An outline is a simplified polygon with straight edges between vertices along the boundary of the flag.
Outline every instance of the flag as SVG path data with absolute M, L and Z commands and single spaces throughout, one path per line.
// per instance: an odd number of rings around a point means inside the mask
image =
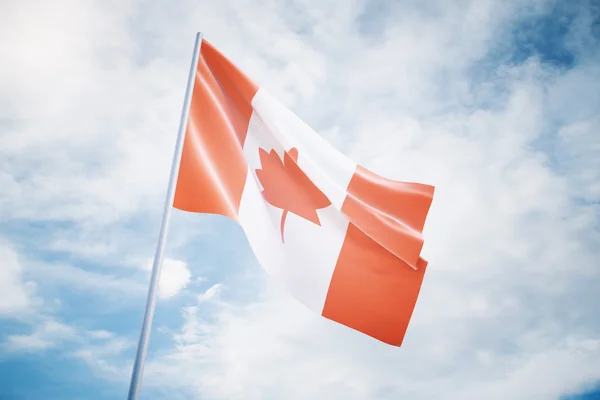
M 422 232 L 433 197 L 434 188 L 428 185 L 395 181 L 377 175 L 357 164 L 338 151 L 263 88 L 247 76 L 210 43 L 203 40 L 195 78 L 173 205 L 178 209 L 196 213 L 208 213 L 231 217 L 241 226 L 259 263 L 291 296 L 318 314 L 389 344 L 401 346 L 422 284 L 427 263 L 420 255 L 424 243 Z

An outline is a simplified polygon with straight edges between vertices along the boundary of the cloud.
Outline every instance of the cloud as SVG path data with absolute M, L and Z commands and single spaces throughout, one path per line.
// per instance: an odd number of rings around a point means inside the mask
M 223 288 L 222 284 L 217 283 L 213 285 L 207 289 L 202 293 L 198 295 L 197 300 L 198 298 L 198 302 L 204 302 L 209 301 L 219 296 L 220 295 Z
M 105 339 L 109 339 L 113 337 L 114 337 L 114 333 L 103 330 L 93 330 L 95 331 L 90 331 L 88 332 L 88 336 L 93 339 L 101 339 L 99 340 Z
M 181 86 L 165 80 L 165 75 L 176 76 L 162 69 L 171 67 L 158 61 L 140 71 L 129 57 L 135 50 L 135 44 L 129 39 L 127 23 L 131 2 L 108 3 L 96 1 L 80 3 L 66 0 L 49 7 L 44 2 L 30 1 L 8 5 L 3 14 L 2 34 L 3 64 L 1 73 L 4 90 L 0 103 L 4 105 L 1 117 L 10 121 L 0 138 L 4 189 L 0 201 L 3 214 L 10 210 L 12 217 L 47 220 L 73 220 L 104 225 L 143 206 L 144 198 L 156 199 L 166 184 L 170 155 L 155 145 L 155 139 L 163 143 L 164 148 L 172 148 L 176 127 L 176 104 L 182 97 L 171 98 Z M 155 118 L 167 110 L 172 119 Z M 143 98 L 155 98 L 159 103 L 150 104 Z M 158 97 L 152 92 L 167 95 Z M 33 19 L 41 22 L 32 24 Z
M 30 308 L 36 305 L 37 301 L 34 296 L 35 290 L 35 283 L 28 281 L 24 281 L 22 274 L 22 267 L 18 255 L 10 244 L 0 240 L 0 317 L 9 315 L 13 315 L 30 311 Z
M 23 353 L 35 353 L 39 356 L 43 355 L 45 351 L 52 349 L 60 351 L 61 357 L 65 356 L 79 361 L 90 367 L 94 371 L 100 374 L 104 379 L 117 380 L 123 380 L 130 371 L 129 362 L 121 362 L 124 351 L 130 353 L 134 346 L 134 341 L 120 336 L 113 332 L 102 330 L 87 330 L 80 327 L 62 322 L 55 317 L 41 315 L 31 325 L 31 333 L 8 335 L 5 340 L 2 347 L 9 356 L 16 357 Z
M 159 298 L 164 299 L 168 299 L 173 297 L 180 293 L 191 281 L 191 274 L 187 264 L 183 261 L 167 258 L 166 257 L 163 261 L 158 291 Z M 146 271 L 151 271 L 152 267 L 152 260 L 149 260 L 145 265 Z
M 55 320 L 51 318 L 46 318 L 36 326 L 31 334 L 25 335 L 9 335 L 4 344 L 5 348 L 11 351 L 33 351 L 44 350 L 56 346 L 62 342 L 72 340 L 77 338 L 77 332 L 71 327 Z
M 88 296 L 95 295 L 102 299 L 103 302 L 111 302 L 120 301 L 124 298 L 143 298 L 147 289 L 147 284 L 143 281 L 143 276 L 135 271 L 111 272 L 100 270 L 91 270 L 57 262 L 56 263 L 32 262 L 35 266 L 31 268 L 31 275 L 34 275 L 36 280 L 44 283 L 49 288 L 68 288 L 71 293 L 84 293 Z
M 129 354 L 134 347 L 134 343 L 128 339 L 111 334 L 110 337 L 102 338 L 104 340 L 93 343 L 87 343 L 77 347 L 73 350 L 69 351 L 68 355 L 84 363 L 103 379 L 120 381 L 123 385 L 130 374 L 130 363 L 115 362 L 114 359 L 123 360 L 123 352 Z

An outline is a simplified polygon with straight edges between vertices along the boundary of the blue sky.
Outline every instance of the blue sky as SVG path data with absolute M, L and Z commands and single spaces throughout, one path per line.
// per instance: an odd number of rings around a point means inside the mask
M 8 4 L 0 19 L 0 85 L 0 283 L 0 399 L 121 399 L 125 396 L 145 299 L 149 260 L 153 254 L 195 31 L 199 31 L 349 157 L 386 177 L 436 184 L 436 196 L 426 231 L 426 258 L 431 262 L 407 337 L 399 351 L 315 316 L 293 301 L 259 269 L 241 229 L 229 219 L 174 211 L 142 394 L 143 399 L 354 399 L 503 398 L 584 400 L 600 398 L 600 320 L 597 313 L 600 248 L 600 136 L 600 9 L 593 1 L 481 1 L 323 2 L 317 0 L 213 2 L 83 2 L 33 0 Z

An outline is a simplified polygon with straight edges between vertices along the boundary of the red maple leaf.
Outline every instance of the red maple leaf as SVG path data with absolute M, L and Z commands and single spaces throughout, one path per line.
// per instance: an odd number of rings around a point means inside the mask
M 320 221 L 316 210 L 329 206 L 332 202 L 323 194 L 297 165 L 298 151 L 295 147 L 284 153 L 283 162 L 274 149 L 269 152 L 259 147 L 259 152 L 262 169 L 256 169 L 257 176 L 264 189 L 262 192 L 263 196 L 268 203 L 283 210 L 281 221 L 281 231 L 282 241 L 284 241 L 284 226 L 287 213 L 291 212 L 320 226 Z

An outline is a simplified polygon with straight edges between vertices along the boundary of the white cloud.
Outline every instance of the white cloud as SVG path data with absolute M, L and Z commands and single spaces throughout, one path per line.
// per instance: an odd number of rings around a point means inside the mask
M 115 363 L 113 359 L 123 360 L 123 352 L 132 350 L 134 343 L 127 339 L 111 334 L 110 337 L 106 337 L 98 343 L 86 343 L 77 347 L 73 350 L 68 352 L 70 356 L 84 363 L 88 366 L 101 377 L 105 379 L 120 381 L 123 385 L 131 372 L 130 360 L 124 363 Z
M 55 287 L 67 287 L 71 290 L 76 291 L 81 291 L 102 296 L 104 301 L 117 301 L 125 297 L 143 297 L 147 287 L 141 275 L 136 273 L 124 274 L 130 271 L 125 270 L 125 273 L 110 273 L 100 270 L 91 270 L 78 267 L 67 264 L 55 263 L 48 263 L 36 262 L 32 268 L 38 281 L 42 281 Z M 107 292 L 112 295 L 107 297 Z
M 94 330 L 88 332 L 88 336 L 93 339 L 100 339 L 98 340 L 106 339 L 110 339 L 114 337 L 114 333 L 103 330 Z
M 123 353 L 126 351 L 130 352 L 134 346 L 134 342 L 129 339 L 104 330 L 87 330 L 62 322 L 55 317 L 41 315 L 37 320 L 31 321 L 31 334 L 15 334 L 7 336 L 2 348 L 13 358 L 23 353 L 40 353 L 50 349 L 60 349 L 64 355 L 84 363 L 105 379 L 124 381 L 130 372 L 130 360 L 123 362 Z
M 30 334 L 9 335 L 4 344 L 5 348 L 11 351 L 35 351 L 42 350 L 53 347 L 65 341 L 75 340 L 78 338 L 77 333 L 74 328 L 57 321 L 52 318 L 46 318 L 34 327 L 34 331 Z
M 0 317 L 8 315 L 13 315 L 30 311 L 30 308 L 36 304 L 36 299 L 34 298 L 35 286 L 33 282 L 24 281 L 22 274 L 22 267 L 18 255 L 15 251 L 12 246 L 4 242 L 0 241 Z
M 9 336 L 5 346 L 12 350 L 41 350 L 45 349 L 54 345 L 55 344 L 47 340 L 43 339 L 38 335 L 32 334 L 34 335 L 17 335 Z
M 407 397 L 416 399 L 443 398 L 453 399 L 470 398 L 502 399 L 509 398 L 552 399 L 565 392 L 590 385 L 597 376 L 600 355 L 598 339 L 568 336 L 569 327 L 554 326 L 552 331 L 545 332 L 548 326 L 538 326 L 532 329 L 515 328 L 511 321 L 524 317 L 528 313 L 519 306 L 503 304 L 482 312 L 467 303 L 474 296 L 464 292 L 466 307 L 458 314 L 452 314 L 450 306 L 443 308 L 431 318 L 422 315 L 425 307 L 421 306 L 403 347 L 399 349 L 387 346 L 346 328 L 312 314 L 287 296 L 269 285 L 270 292 L 265 300 L 245 305 L 224 304 L 213 320 L 203 317 L 201 306 L 184 309 L 185 322 L 180 332 L 174 336 L 175 346 L 172 353 L 151 360 L 146 369 L 145 385 L 152 387 L 193 390 L 198 398 L 228 399 L 233 398 L 260 399 L 266 397 L 300 399 L 320 397 L 334 399 L 392 398 Z M 439 308 L 446 299 L 442 297 L 436 304 L 429 304 Z M 557 377 L 550 385 L 548 375 Z
M 171 65 L 157 60 L 140 71 L 130 57 L 136 50 L 129 36 L 127 21 L 132 11 L 130 2 L 75 1 L 65 0 L 49 5 L 42 1 L 28 1 L 8 4 L 3 10 L 1 42 L 3 64 L 0 68 L 1 83 L 4 89 L 0 101 L 3 105 L 2 118 L 10 118 L 11 124 L 4 128 L 0 140 L 3 187 L 0 201 L 2 214 L 19 217 L 48 220 L 65 219 L 104 224 L 142 207 L 145 199 L 152 203 L 165 188 L 170 155 L 162 149 L 173 148 L 177 119 L 177 103 L 181 101 L 181 83 L 170 70 Z M 171 118 L 156 118 L 166 112 Z M 172 82 L 166 76 L 176 78 Z
M 197 296 L 198 302 L 205 302 L 213 299 L 219 296 L 223 288 L 222 284 L 217 283 L 213 285 Z
M 569 178 L 570 189 L 572 190 L 574 195 L 580 196 L 583 200 L 590 201 L 597 201 L 600 197 L 600 158 L 596 156 L 600 151 L 600 141 L 598 131 L 598 126 L 600 126 L 600 117 L 580 120 L 565 126 L 558 131 L 559 139 L 558 145 L 562 147 L 563 151 L 563 161 L 565 168 L 565 172 Z
M 164 299 L 168 299 L 173 297 L 180 293 L 191 281 L 191 273 L 186 263 L 183 261 L 167 258 L 163 259 L 158 291 L 159 298 Z M 148 260 L 145 266 L 146 271 L 151 271 L 152 267 L 152 260 Z

